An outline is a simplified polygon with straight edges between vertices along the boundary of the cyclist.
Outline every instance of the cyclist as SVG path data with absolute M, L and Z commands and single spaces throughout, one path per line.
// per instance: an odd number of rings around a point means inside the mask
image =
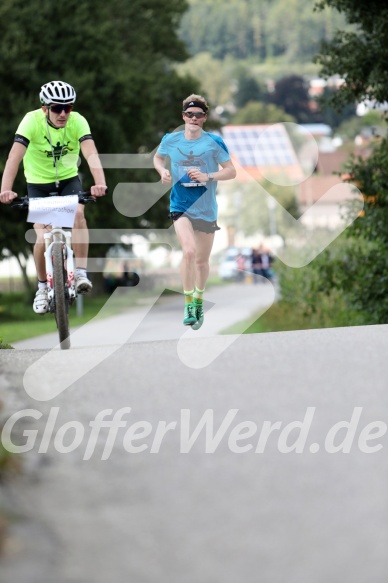
M 42 85 L 39 96 L 42 108 L 27 113 L 18 126 L 4 171 L 1 185 L 0 202 L 8 204 L 18 195 L 12 190 L 21 160 L 23 160 L 28 196 L 32 198 L 46 197 L 54 192 L 62 196 L 76 194 L 83 190 L 78 173 L 78 160 L 80 150 L 87 161 L 95 183 L 91 188 L 91 194 L 95 197 L 103 196 L 107 189 L 104 174 L 87 120 L 78 113 L 72 111 L 76 98 L 76 92 L 72 86 L 62 81 L 52 81 Z M 75 217 L 73 245 L 77 268 L 75 276 L 77 293 L 88 293 L 92 288 L 92 282 L 88 279 L 86 271 L 89 239 L 83 204 L 78 204 Z M 37 237 L 34 249 L 34 257 L 38 279 L 38 287 L 33 304 L 34 311 L 38 314 L 46 314 L 48 307 L 47 286 L 44 255 L 44 244 L 43 231 L 50 227 L 40 224 L 33 224 Z
M 183 325 L 191 325 L 193 329 L 198 329 L 203 324 L 203 295 L 209 272 L 209 259 L 214 239 L 215 231 L 219 230 L 217 219 L 216 187 L 218 180 L 228 180 L 237 176 L 227 148 L 221 137 L 204 131 L 203 126 L 206 121 L 209 108 L 205 99 L 199 95 L 193 94 L 183 100 L 183 110 L 182 114 L 185 125 L 184 130 L 165 135 L 162 140 L 154 157 L 154 165 L 160 176 L 163 184 L 173 184 L 170 197 L 170 214 L 183 254 L 181 269 L 185 303 Z M 167 159 L 170 159 L 172 176 L 166 166 Z

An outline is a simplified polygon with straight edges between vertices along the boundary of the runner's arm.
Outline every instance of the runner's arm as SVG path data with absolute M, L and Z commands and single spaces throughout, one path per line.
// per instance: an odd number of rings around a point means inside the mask
M 9 154 L 4 170 L 1 185 L 0 202 L 7 204 L 17 197 L 17 193 L 12 191 L 13 185 L 21 162 L 26 152 L 26 146 L 19 142 L 14 142 Z
M 104 172 L 102 166 L 95 143 L 93 139 L 86 139 L 81 141 L 80 145 L 82 153 L 88 164 L 95 183 L 95 185 L 91 187 L 91 192 L 92 196 L 104 196 L 106 192 L 107 187 Z
M 231 160 L 227 160 L 229 161 L 219 163 L 222 168 L 222 169 L 217 171 L 213 173 L 215 182 L 216 181 L 223 180 L 229 180 L 235 178 L 236 174 L 236 170 Z
M 165 184 L 170 184 L 172 179 L 169 170 L 165 167 L 166 157 L 165 157 L 158 153 L 157 152 L 154 156 L 153 161 L 154 166 L 158 173 L 160 174 L 162 183 Z
M 231 160 L 223 162 L 219 162 L 219 164 L 222 168 L 222 169 L 212 173 L 213 175 L 213 180 L 216 182 L 220 180 L 229 180 L 235 178 L 236 174 L 235 168 Z M 190 168 L 187 173 L 191 180 L 196 180 L 200 182 L 209 182 L 209 174 L 201 171 L 195 168 Z

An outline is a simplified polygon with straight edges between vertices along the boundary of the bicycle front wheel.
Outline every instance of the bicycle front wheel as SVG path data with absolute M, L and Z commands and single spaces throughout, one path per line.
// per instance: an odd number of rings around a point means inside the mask
M 66 284 L 67 276 L 64 265 L 63 246 L 62 242 L 57 241 L 53 243 L 52 251 L 53 267 L 53 278 L 55 309 L 55 317 L 62 349 L 66 349 L 70 348 L 70 338 L 68 312 L 69 304 L 69 300 L 66 288 Z

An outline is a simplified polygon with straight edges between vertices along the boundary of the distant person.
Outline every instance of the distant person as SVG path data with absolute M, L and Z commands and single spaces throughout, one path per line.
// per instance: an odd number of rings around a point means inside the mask
M 124 261 L 123 266 L 122 280 L 124 286 L 128 286 L 130 277 L 129 276 L 129 266 L 127 262 L 128 261 Z
M 98 153 L 87 120 L 78 113 L 72 111 L 76 98 L 75 89 L 64 81 L 51 81 L 42 86 L 39 96 L 42 107 L 27 113 L 18 126 L 14 140 L 4 171 L 1 185 L 0 202 L 8 204 L 18 195 L 12 189 L 22 159 L 27 183 L 28 197 L 35 198 L 47 197 L 54 192 L 60 196 L 73 195 L 83 191 L 78 172 L 78 161 L 80 149 L 88 163 L 95 183 L 91 188 L 92 197 L 104 196 L 107 187 L 102 167 L 99 163 Z M 75 277 L 77 293 L 88 293 L 92 288 L 92 282 L 88 279 L 86 271 L 89 239 L 83 204 L 78 204 L 75 216 L 73 246 L 77 266 Z M 33 304 L 34 313 L 43 314 L 48 311 L 48 295 L 44 254 L 45 249 L 43 231 L 50 230 L 50 225 L 34 224 L 37 236 L 34 248 L 34 256 L 38 279 L 38 287 Z M 93 165 L 88 162 L 93 158 Z
M 237 256 L 236 260 L 238 272 L 237 277 L 237 281 L 241 282 L 244 281 L 245 277 L 246 260 L 244 255 L 241 253 Z
M 258 252 L 260 256 L 261 275 L 265 278 L 269 280 L 273 280 L 273 273 L 272 266 L 274 259 L 268 248 L 263 244 L 259 246 Z
M 185 298 L 183 325 L 189 325 L 196 330 L 202 325 L 204 317 L 203 304 L 203 295 L 209 272 L 209 258 L 213 244 L 215 231 L 219 230 L 217 219 L 216 187 L 218 180 L 229 180 L 235 177 L 236 172 L 227 148 L 222 138 L 203 130 L 203 126 L 207 119 L 209 109 L 206 101 L 202 96 L 193 94 L 183 100 L 182 114 L 185 125 L 184 130 L 171 133 L 164 136 L 154 157 L 154 165 L 160 176 L 163 184 L 172 186 L 170 197 L 170 214 L 183 254 L 181 269 L 182 281 Z M 166 166 L 168 160 L 171 165 L 171 172 Z
M 261 261 L 261 257 L 260 253 L 258 249 L 253 248 L 251 254 L 251 262 L 253 275 L 253 279 L 254 283 L 259 283 L 257 282 L 261 281 L 259 276 L 263 275 L 262 274 Z

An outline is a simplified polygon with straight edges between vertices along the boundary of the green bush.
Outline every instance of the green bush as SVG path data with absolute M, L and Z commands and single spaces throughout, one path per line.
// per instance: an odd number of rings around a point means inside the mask
M 3 340 L 0 336 L 0 349 L 13 349 L 13 346 L 3 341 Z
M 319 328 L 358 325 L 370 323 L 365 305 L 361 305 L 355 301 L 356 289 L 349 283 L 352 279 L 350 272 L 355 267 L 351 260 L 357 253 L 353 241 L 339 238 L 306 267 L 294 269 L 283 265 L 276 266 L 279 274 L 281 299 L 279 304 L 285 314 L 289 310 L 293 322 L 301 328 Z

